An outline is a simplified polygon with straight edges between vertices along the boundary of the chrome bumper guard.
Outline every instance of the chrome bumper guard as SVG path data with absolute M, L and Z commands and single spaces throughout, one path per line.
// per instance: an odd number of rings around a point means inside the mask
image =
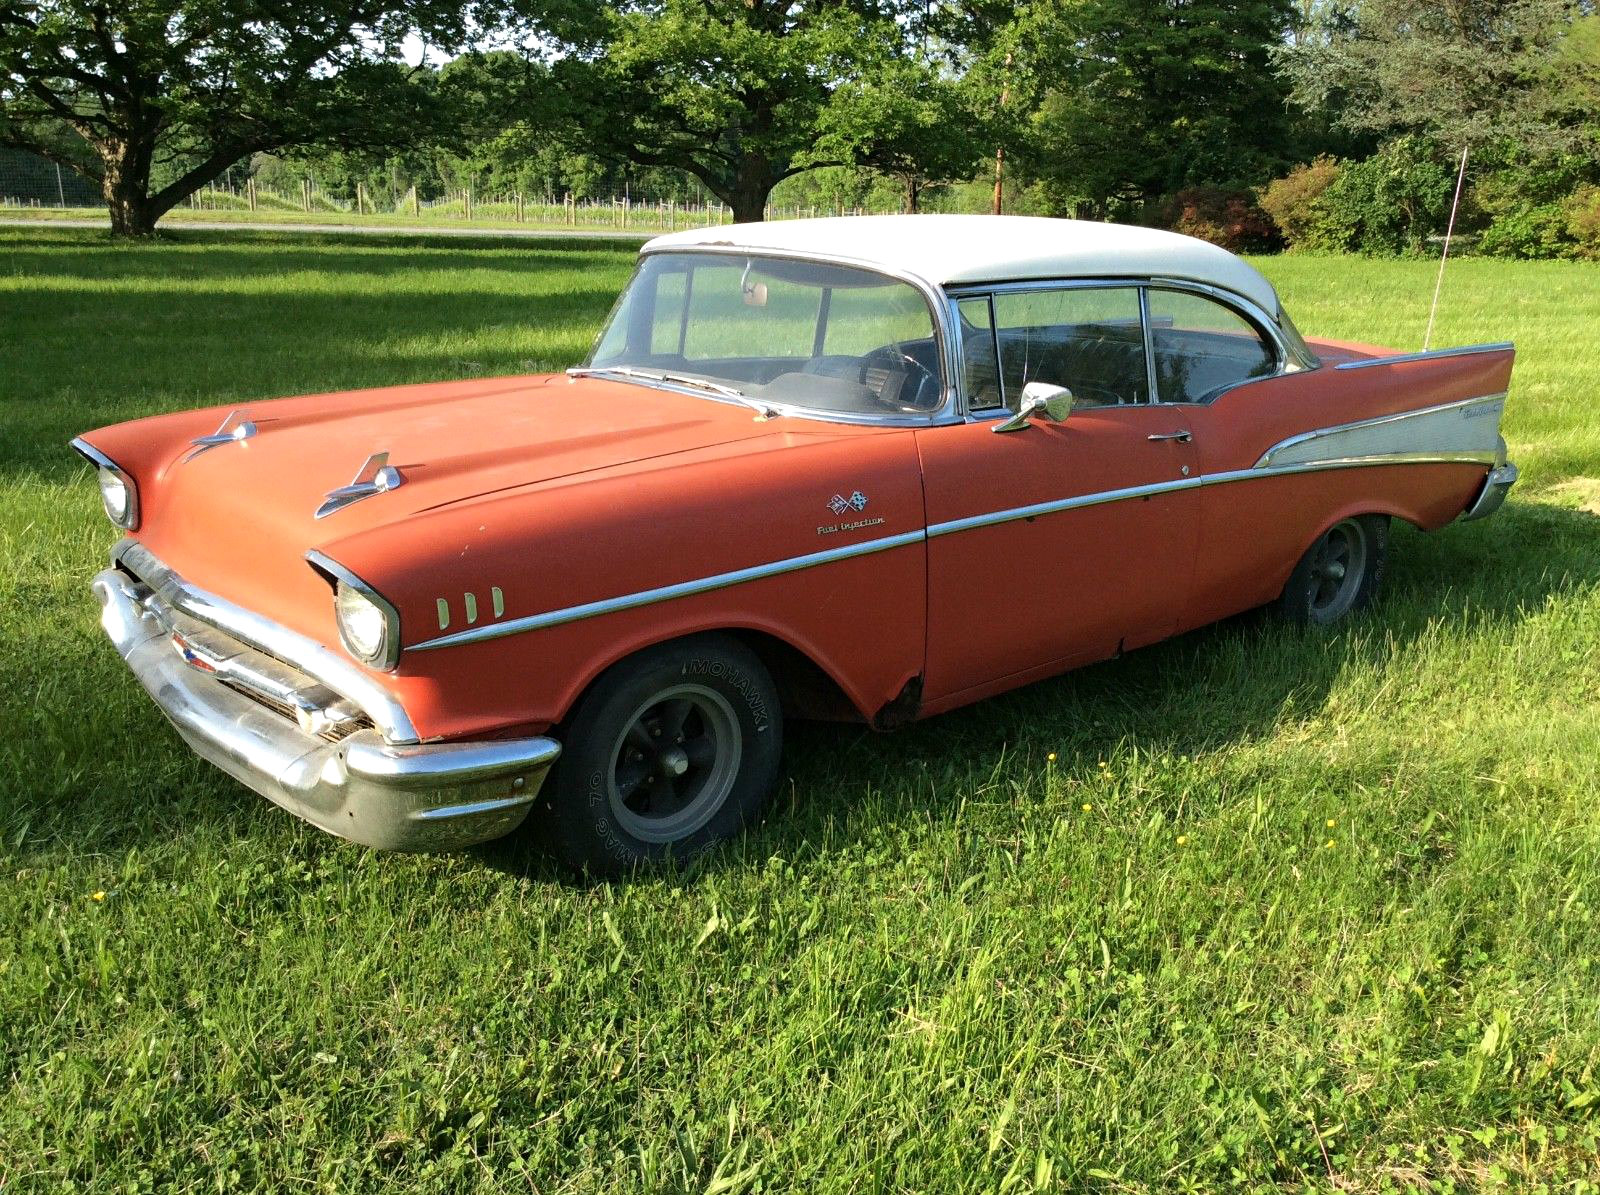
M 1490 470 L 1478 495 L 1460 517 L 1461 522 L 1484 518 L 1493 514 L 1500 508 L 1519 475 L 1517 467 L 1510 462 L 1502 462 Z
M 230 657 L 221 634 L 197 652 L 193 630 L 177 629 L 149 586 L 113 567 L 96 575 L 92 587 L 102 606 L 101 625 L 142 685 L 192 749 L 245 785 L 303 819 L 340 837 L 377 848 L 432 851 L 463 847 L 507 834 L 523 821 L 561 747 L 545 737 L 428 744 L 391 744 L 371 725 L 350 731 L 301 718 L 294 693 L 316 692 L 316 687 L 290 685 L 293 669 L 271 676 L 268 663 L 247 648 Z M 282 701 L 261 690 L 268 679 L 286 687 Z M 336 699 L 326 708 L 342 711 Z

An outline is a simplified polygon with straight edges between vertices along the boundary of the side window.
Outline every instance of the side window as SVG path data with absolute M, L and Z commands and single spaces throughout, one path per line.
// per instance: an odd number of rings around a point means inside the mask
M 1003 408 L 1004 403 L 996 354 L 996 346 L 989 297 L 985 295 L 960 300 L 958 304 L 965 397 L 969 411 Z
M 1252 324 L 1231 309 L 1207 297 L 1190 293 L 1150 288 L 1148 298 L 1158 401 L 1167 402 L 1201 402 L 1226 387 L 1276 372 L 1276 352 Z
M 993 308 L 1006 406 L 1017 410 L 1026 383 L 1040 381 L 1070 388 L 1077 406 L 1109 406 L 1147 401 L 1148 380 L 1138 288 L 1132 287 L 1065 287 L 1056 289 L 1004 292 L 993 295 Z

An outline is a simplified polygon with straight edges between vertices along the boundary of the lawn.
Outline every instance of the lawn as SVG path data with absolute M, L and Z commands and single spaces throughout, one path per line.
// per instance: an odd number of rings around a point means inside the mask
M 605 1192 L 1175 1190 L 1600 1189 L 1600 346 L 1600 267 L 1569 264 L 1452 263 L 1435 343 L 1516 338 L 1520 353 L 1505 430 L 1525 480 L 1497 518 L 1428 535 L 1398 530 L 1382 608 L 1331 635 L 1245 618 L 886 736 L 826 725 L 794 728 L 773 818 L 692 871 L 588 887 L 503 846 L 444 858 L 377 855 L 311 831 L 189 755 L 104 643 L 86 585 L 112 541 L 90 474 L 64 447 L 78 430 L 158 410 L 306 391 L 562 367 L 581 356 L 630 264 L 620 245 L 183 232 L 155 246 L 111 247 L 92 231 L 0 229 L 0 1013 L 0 1191 L 330 1190 Z M 1415 347 L 1433 282 L 1429 263 L 1281 257 L 1261 262 L 1305 331 Z

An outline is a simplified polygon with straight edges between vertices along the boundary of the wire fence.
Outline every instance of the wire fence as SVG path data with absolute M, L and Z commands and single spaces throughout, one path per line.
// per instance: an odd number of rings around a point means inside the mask
M 200 189 L 179 206 L 194 212 L 232 213 L 240 219 L 286 220 L 298 216 L 325 221 L 334 216 L 360 220 L 454 224 L 519 225 L 654 232 L 731 223 L 734 217 L 729 206 L 708 198 L 697 201 L 631 195 L 577 197 L 569 193 L 480 192 L 468 186 L 425 199 L 415 186 L 372 189 L 363 183 L 332 192 L 310 175 L 297 179 L 279 177 L 269 186 L 250 176 Z M 72 172 L 30 155 L 0 153 L 0 214 L 9 209 L 87 209 L 104 207 L 97 189 Z M 773 220 L 897 211 L 899 207 L 825 206 L 795 204 L 768 204 L 764 218 Z

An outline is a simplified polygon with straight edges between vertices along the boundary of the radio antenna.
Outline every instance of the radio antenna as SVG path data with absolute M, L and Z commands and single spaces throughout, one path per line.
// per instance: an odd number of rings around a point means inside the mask
M 1468 157 L 1468 148 L 1464 145 L 1460 161 L 1457 181 L 1439 268 L 1422 349 L 1427 352 L 1430 347 L 1445 267 L 1447 261 L 1462 190 Z

